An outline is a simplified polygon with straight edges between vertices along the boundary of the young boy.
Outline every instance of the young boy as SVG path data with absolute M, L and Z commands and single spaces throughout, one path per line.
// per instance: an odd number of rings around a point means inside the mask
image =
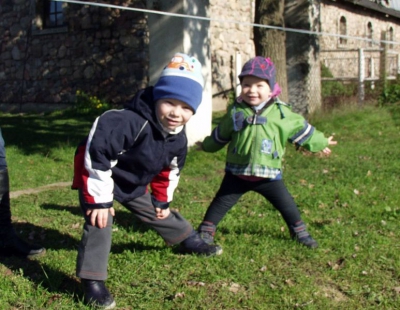
M 318 244 L 307 231 L 296 204 L 286 188 L 282 179 L 282 161 L 287 141 L 315 153 L 321 151 L 326 154 L 330 154 L 331 150 L 326 146 L 336 144 L 332 137 L 326 138 L 305 120 L 302 116 L 291 111 L 290 107 L 277 98 L 281 90 L 276 82 L 275 67 L 270 59 L 258 56 L 245 63 L 239 76 L 241 83 L 242 91 L 239 97 L 230 108 L 217 127 L 213 130 L 212 135 L 208 137 L 200 144 L 203 150 L 209 152 L 216 152 L 228 144 L 225 169 L 226 173 L 219 190 L 210 205 L 198 230 L 204 240 L 211 244 L 214 240 L 214 235 L 218 224 L 229 210 L 233 207 L 242 195 L 249 191 L 254 191 L 264 196 L 281 214 L 289 229 L 291 237 L 307 247 L 316 248 Z
M 12 255 L 26 257 L 31 257 L 43 254 L 45 253 L 45 248 L 39 245 L 30 244 L 21 239 L 16 233 L 12 225 L 11 216 L 9 186 L 9 177 L 7 165 L 5 143 L 0 128 L 0 255 L 4 255 L 7 256 Z
M 222 250 L 219 246 L 205 243 L 191 225 L 177 212 L 169 209 L 169 204 L 172 200 L 173 193 L 178 184 L 180 173 L 184 165 L 187 152 L 187 138 L 183 127 L 196 111 L 202 101 L 203 79 L 201 72 L 201 65 L 198 60 L 185 54 L 177 53 L 164 69 L 156 85 L 139 91 L 131 102 L 127 104 L 123 110 L 110 110 L 97 118 L 86 140 L 78 147 L 75 158 L 75 170 L 73 188 L 79 190 L 80 205 L 84 213 L 85 220 L 83 236 L 78 250 L 77 265 L 77 276 L 82 279 L 86 302 L 109 309 L 115 308 L 115 301 L 105 286 L 104 281 L 107 277 L 107 266 L 111 243 L 111 229 L 114 213 L 113 200 L 117 200 L 137 217 L 158 232 L 168 245 L 180 244 L 183 252 L 209 256 L 221 254 Z M 151 194 L 147 191 L 150 184 Z

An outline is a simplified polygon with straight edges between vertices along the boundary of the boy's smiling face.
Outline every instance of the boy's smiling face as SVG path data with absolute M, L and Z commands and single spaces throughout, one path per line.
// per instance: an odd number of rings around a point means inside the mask
M 270 98 L 271 94 L 271 89 L 267 81 L 263 79 L 253 76 L 244 76 L 242 80 L 241 85 L 242 90 L 241 92 L 241 96 L 244 101 L 251 106 L 257 106 L 266 101 Z
M 178 127 L 186 124 L 190 119 L 193 114 L 193 111 L 191 107 L 185 103 L 179 100 L 173 99 L 159 99 L 156 103 L 156 112 L 159 120 L 164 127 L 169 130 L 174 130 Z

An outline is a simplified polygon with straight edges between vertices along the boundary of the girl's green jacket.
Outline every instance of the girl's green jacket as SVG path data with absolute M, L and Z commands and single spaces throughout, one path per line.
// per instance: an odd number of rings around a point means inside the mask
M 297 146 L 301 146 L 312 152 L 317 152 L 322 150 L 328 146 L 328 140 L 323 133 L 317 130 L 311 125 L 299 114 L 292 111 L 290 106 L 274 97 L 266 107 L 257 113 L 244 102 L 235 102 L 228 110 L 217 127 L 213 131 L 211 135 L 205 138 L 202 145 L 205 152 L 214 152 L 219 150 L 229 143 L 226 159 L 226 170 L 234 174 L 249 175 L 261 177 L 273 177 L 277 174 L 271 174 L 271 171 L 280 171 L 287 141 Z

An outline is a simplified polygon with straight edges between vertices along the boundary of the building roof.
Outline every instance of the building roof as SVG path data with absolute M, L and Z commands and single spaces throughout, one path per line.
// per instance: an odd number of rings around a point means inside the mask
M 351 3 L 355 5 L 356 5 L 369 9 L 391 16 L 398 18 L 400 18 L 400 1 L 389 1 L 389 2 L 388 6 L 380 3 L 383 1 L 365 0 L 343 0 L 343 2 Z

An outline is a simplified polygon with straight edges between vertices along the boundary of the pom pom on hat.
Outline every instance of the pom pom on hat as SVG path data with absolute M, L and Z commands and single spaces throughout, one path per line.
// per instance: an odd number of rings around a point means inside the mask
M 202 65 L 197 59 L 188 55 L 181 53 L 177 53 L 171 60 L 163 70 L 159 79 L 155 85 L 153 90 L 154 100 L 165 99 L 176 99 L 184 102 L 192 108 L 194 114 L 202 101 L 202 97 L 204 81 L 201 73 Z

